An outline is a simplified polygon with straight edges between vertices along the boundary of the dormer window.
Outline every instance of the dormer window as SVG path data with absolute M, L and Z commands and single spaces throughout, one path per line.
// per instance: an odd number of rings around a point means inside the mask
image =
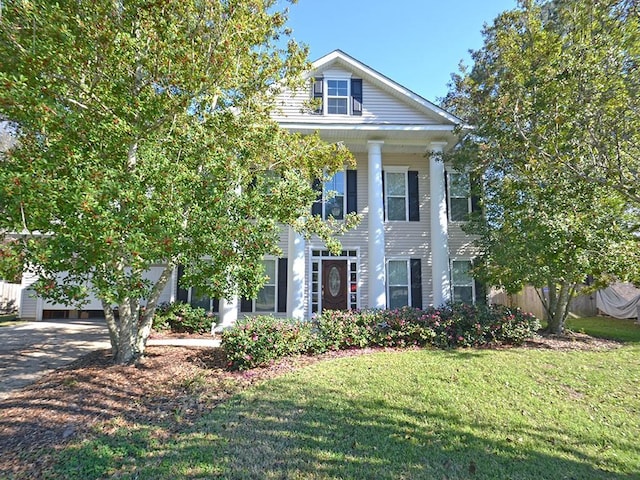
M 348 115 L 349 82 L 346 80 L 327 80 L 327 114 L 337 114 Z
M 318 103 L 317 108 L 314 113 L 326 115 L 347 115 L 362 116 L 362 79 L 354 79 L 326 78 L 318 77 L 314 79 L 313 88 L 313 98 Z

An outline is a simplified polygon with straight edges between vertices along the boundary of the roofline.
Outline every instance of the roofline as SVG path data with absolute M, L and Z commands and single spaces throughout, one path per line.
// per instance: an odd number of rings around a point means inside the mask
M 456 116 L 439 107 L 430 101 L 401 85 L 379 72 L 342 51 L 337 49 L 312 62 L 312 69 L 316 70 L 333 61 L 339 59 L 353 66 L 391 89 L 439 115 L 454 124 L 466 126 L 463 120 Z
M 369 124 L 356 124 L 314 123 L 285 122 L 278 122 L 282 128 L 301 130 L 338 130 L 342 129 L 352 131 L 382 131 L 386 132 L 391 131 L 420 132 L 454 132 L 456 125 L 426 125 L 422 124 L 414 125 L 399 125 L 387 124 L 383 125 Z

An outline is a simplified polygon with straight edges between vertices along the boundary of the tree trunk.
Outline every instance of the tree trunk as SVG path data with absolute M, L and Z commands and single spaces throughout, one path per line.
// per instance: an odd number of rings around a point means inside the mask
M 119 316 L 116 320 L 111 304 L 104 301 L 102 303 L 109 331 L 112 349 L 113 360 L 114 364 L 131 364 L 143 356 L 152 326 L 152 322 L 160 295 L 170 279 L 174 267 L 170 264 L 165 267 L 147 299 L 147 307 L 141 315 L 141 299 L 124 298 L 118 306 Z
M 547 327 L 546 332 L 559 335 L 565 333 L 565 322 L 569 312 L 569 305 L 575 293 L 575 285 L 563 281 L 559 283 L 559 291 L 556 282 L 550 281 L 548 287 L 549 294 L 547 299 L 542 295 L 540 296 L 546 313 Z

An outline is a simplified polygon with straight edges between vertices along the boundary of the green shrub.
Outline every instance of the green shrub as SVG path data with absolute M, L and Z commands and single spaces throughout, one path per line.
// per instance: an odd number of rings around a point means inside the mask
M 222 341 L 231 369 L 246 369 L 264 365 L 284 356 L 302 353 L 318 353 L 328 350 L 337 350 L 375 346 L 389 347 L 430 346 L 441 348 L 454 348 L 504 344 L 521 344 L 540 328 L 540 323 L 533 315 L 503 306 L 477 306 L 462 304 L 449 304 L 439 308 L 417 309 L 409 307 L 391 310 L 374 310 L 326 311 L 314 318 L 313 322 L 294 322 L 267 316 L 247 318 L 238 322 L 235 327 L 224 332 Z
M 313 324 L 321 344 L 328 350 L 337 350 L 353 348 L 362 348 L 368 346 L 371 342 L 371 331 L 367 327 L 369 319 L 365 312 L 354 310 L 345 311 L 333 310 L 327 310 L 315 318 Z
M 169 330 L 175 333 L 191 333 L 200 334 L 210 332 L 215 321 L 215 316 L 211 313 L 206 312 L 203 308 L 197 307 L 195 308 L 188 304 L 177 302 L 165 303 L 158 306 L 154 316 L 152 328 L 157 331 L 164 331 Z
M 222 347 L 226 355 L 229 368 L 243 370 L 268 365 L 275 360 L 287 356 L 301 353 L 314 352 L 321 350 L 317 345 L 309 322 L 302 322 L 276 318 L 269 316 L 258 316 L 254 317 L 247 317 L 238 321 L 234 327 L 222 332 Z

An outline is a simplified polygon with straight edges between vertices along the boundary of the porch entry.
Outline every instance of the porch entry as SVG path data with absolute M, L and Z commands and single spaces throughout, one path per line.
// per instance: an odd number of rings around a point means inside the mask
M 323 250 L 312 250 L 311 269 L 311 313 L 318 313 L 324 310 L 338 310 L 357 309 L 359 304 L 358 279 L 358 252 L 354 250 L 343 250 L 340 255 L 331 255 L 329 251 Z

